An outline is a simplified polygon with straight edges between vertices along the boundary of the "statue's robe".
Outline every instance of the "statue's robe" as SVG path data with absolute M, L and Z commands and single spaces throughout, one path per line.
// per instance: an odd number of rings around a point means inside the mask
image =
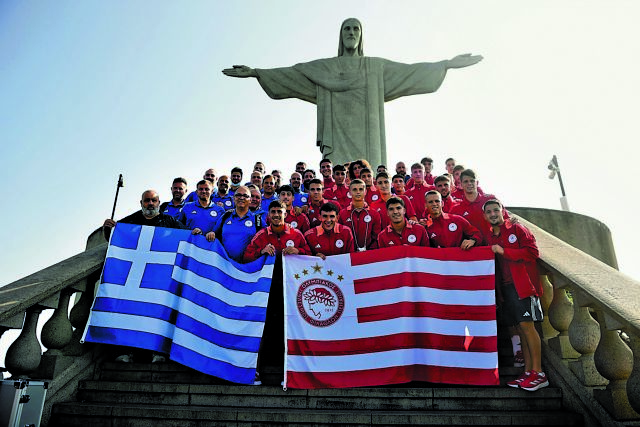
M 296 98 L 317 104 L 317 143 L 324 157 L 331 159 L 334 164 L 347 162 L 362 158 L 367 159 L 373 167 L 386 163 L 386 150 L 384 112 L 384 102 L 403 96 L 435 92 L 446 76 L 445 62 L 405 64 L 374 57 L 348 57 L 344 56 L 317 60 L 288 67 L 272 69 L 256 69 L 259 83 L 267 94 L 274 99 Z

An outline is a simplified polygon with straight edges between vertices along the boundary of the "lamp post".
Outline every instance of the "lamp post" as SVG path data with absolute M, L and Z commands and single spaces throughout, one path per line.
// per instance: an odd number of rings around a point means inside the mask
M 558 163 L 557 156 L 554 154 L 548 165 L 548 169 L 552 172 L 549 173 L 549 179 L 553 179 L 557 174 L 561 190 L 562 196 L 560 199 L 561 206 L 564 211 L 570 211 L 562 179 L 560 169 Z

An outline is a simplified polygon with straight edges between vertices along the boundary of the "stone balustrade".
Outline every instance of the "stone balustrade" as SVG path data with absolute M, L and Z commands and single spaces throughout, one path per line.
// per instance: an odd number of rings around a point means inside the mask
M 535 234 L 541 255 L 539 266 L 545 294 L 542 302 L 546 318 L 542 326 L 543 340 L 551 351 L 555 353 L 576 377 L 585 394 L 594 398 L 616 421 L 640 420 L 640 283 L 558 239 L 525 220 L 520 220 Z

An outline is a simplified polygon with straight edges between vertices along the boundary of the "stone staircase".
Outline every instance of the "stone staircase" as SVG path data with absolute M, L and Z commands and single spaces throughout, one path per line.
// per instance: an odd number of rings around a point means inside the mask
M 582 416 L 563 409 L 561 389 L 551 386 L 532 393 L 503 385 L 519 373 L 519 368 L 505 367 L 500 369 L 502 386 L 498 387 L 470 387 L 416 383 L 387 387 L 344 389 L 298 390 L 291 389 L 284 391 L 280 385 L 247 386 L 230 384 L 174 363 L 157 364 L 105 362 L 91 379 L 80 382 L 76 401 L 54 405 L 49 426 L 90 426 L 94 427 L 141 426 L 203 426 L 312 425 L 316 426 L 335 425 L 365 426 L 380 425 L 583 425 Z M 273 369 L 270 374 L 263 375 L 265 382 L 272 382 L 282 374 Z M 508 364 L 510 357 L 504 354 L 500 359 Z

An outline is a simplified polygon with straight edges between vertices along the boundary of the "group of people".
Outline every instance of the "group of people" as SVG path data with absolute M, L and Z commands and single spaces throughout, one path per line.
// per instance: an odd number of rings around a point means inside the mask
M 446 173 L 436 176 L 432 175 L 433 159 L 426 157 L 411 166 L 409 175 L 404 162 L 398 162 L 392 174 L 381 164 L 374 170 L 365 159 L 335 165 L 326 158 L 319 163 L 319 174 L 302 162 L 297 163 L 288 183 L 283 182 L 282 171 L 275 169 L 268 175 L 263 162 L 256 162 L 248 182 L 243 183 L 243 170 L 235 166 L 228 175 L 217 176 L 214 169 L 207 169 L 193 192 L 188 193 L 187 181 L 180 177 L 174 179 L 171 187 L 172 199 L 162 204 L 155 189 L 142 193 L 141 210 L 124 218 L 120 222 L 175 228 L 187 228 L 211 241 L 218 239 L 231 259 L 241 263 L 253 261 L 264 255 L 311 255 L 321 257 L 405 245 L 468 250 L 480 245 L 489 246 L 496 255 L 496 289 L 500 318 L 511 328 L 515 365 L 525 367 L 523 374 L 507 385 L 533 391 L 549 385 L 541 366 L 540 339 L 533 322 L 543 320 L 539 299 L 542 292 L 536 270 L 538 251 L 534 236 L 523 225 L 511 219 L 501 203 L 494 195 L 486 193 L 478 186 L 476 173 L 450 158 L 445 161 Z M 106 219 L 104 227 L 106 237 L 116 222 Z

